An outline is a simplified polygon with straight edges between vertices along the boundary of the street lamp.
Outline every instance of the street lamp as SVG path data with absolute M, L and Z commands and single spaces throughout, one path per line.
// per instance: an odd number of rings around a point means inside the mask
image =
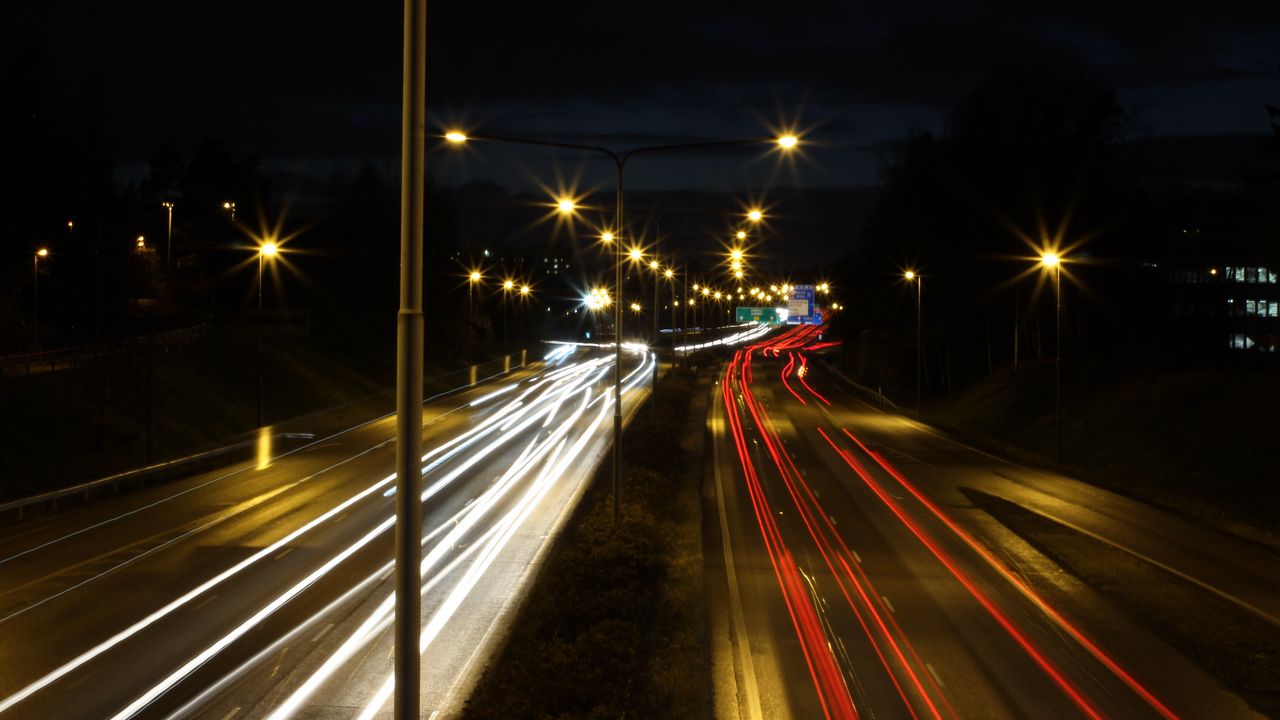
M 1043 268 L 1052 270 L 1054 274 L 1055 308 L 1055 411 L 1056 439 L 1055 446 L 1056 460 L 1060 463 L 1062 459 L 1062 417 L 1061 394 L 1061 310 L 1062 309 L 1060 279 L 1062 259 L 1056 252 L 1046 251 L 1041 254 L 1040 263 Z
M 474 365 L 473 344 L 474 346 L 474 324 L 473 293 L 475 284 L 481 281 L 482 277 L 481 272 L 473 270 L 469 273 L 468 280 L 468 306 L 467 329 L 467 349 L 468 365 Z
M 33 260 L 33 321 L 34 341 L 33 346 L 35 351 L 39 350 L 40 343 L 38 317 L 38 277 L 39 263 L 42 258 L 47 258 L 49 252 L 47 248 L 40 248 L 34 253 Z
M 497 136 L 470 136 L 454 129 L 445 134 L 445 139 L 453 145 L 459 145 L 474 140 L 556 148 L 595 153 L 607 157 L 613 161 L 616 173 L 614 230 L 621 234 L 626 226 L 624 207 L 624 178 L 626 165 L 631 158 L 645 154 L 664 154 L 740 146 L 757 145 L 771 141 L 786 153 L 798 145 L 797 136 L 789 134 L 773 138 L 758 138 L 723 141 L 713 141 L 642 147 L 620 152 L 601 146 L 533 139 Z M 613 510 L 615 527 L 620 519 L 620 486 L 622 471 L 622 389 L 622 344 L 621 337 L 622 309 L 620 302 L 615 305 L 615 354 L 613 407 Z M 623 256 L 618 242 L 619 250 L 615 256 L 615 290 L 621 297 Z
M 922 305 L 922 277 L 913 270 L 906 270 L 903 278 L 908 282 L 914 282 L 917 290 L 916 307 L 916 407 L 917 416 L 920 412 L 921 402 L 922 358 L 921 331 Z M 836 305 L 835 309 L 839 309 L 837 304 L 832 305 Z
M 263 355 L 262 336 L 263 284 L 263 267 L 264 259 L 274 258 L 278 253 L 279 249 L 277 244 L 273 241 L 268 240 L 260 245 L 257 255 L 257 305 L 258 315 L 256 324 L 257 358 L 257 427 L 261 428 L 263 424 L 263 374 L 262 359 Z M 141 246 L 142 239 L 140 235 L 139 240 Z
M 515 285 L 514 281 L 510 279 L 506 279 L 503 283 L 502 309 L 503 321 L 503 351 L 507 353 L 508 349 L 507 316 L 507 308 L 508 296 L 515 289 Z
M 520 332 L 520 338 L 522 343 L 527 342 L 527 326 L 526 317 L 527 313 L 526 308 L 532 288 L 526 284 L 520 286 L 518 291 L 520 300 L 517 310 L 518 321 L 518 325 Z
M 174 203 L 170 201 L 164 201 L 161 205 L 167 209 L 167 234 L 166 257 L 166 270 L 170 269 L 171 263 L 172 231 L 172 219 Z
M 747 217 L 751 222 L 756 223 L 763 221 L 763 210 L 756 208 L 752 208 L 747 212 Z

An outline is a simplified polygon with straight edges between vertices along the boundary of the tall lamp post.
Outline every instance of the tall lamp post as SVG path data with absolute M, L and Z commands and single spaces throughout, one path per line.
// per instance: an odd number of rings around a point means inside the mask
M 615 292 L 617 296 L 614 306 L 615 338 L 614 347 L 615 354 L 613 406 L 614 423 L 612 485 L 614 525 L 618 523 L 620 515 L 619 509 L 622 456 L 622 400 L 621 396 L 622 360 L 621 330 L 623 317 L 622 298 L 622 265 L 624 258 L 622 244 L 626 223 L 624 212 L 624 174 L 628 161 L 634 157 L 645 154 L 667 154 L 736 146 L 745 146 L 772 143 L 786 153 L 798 147 L 799 139 L 795 134 L 787 134 L 774 138 L 757 138 L 737 140 L 700 142 L 642 147 L 620 152 L 601 146 L 492 135 L 471 136 L 459 131 L 446 132 L 445 139 L 453 144 L 458 145 L 474 140 L 575 150 L 603 155 L 613 161 L 616 173 L 614 222 L 612 230 L 617 240 L 615 255 Z
M 263 271 L 264 259 L 274 258 L 279 250 L 277 244 L 271 240 L 260 245 L 257 255 L 257 307 L 258 315 L 256 324 L 257 357 L 257 428 L 263 427 L 263 368 L 262 361 L 263 355 L 262 332 L 263 290 Z
M 467 351 L 468 367 L 474 364 L 473 346 L 474 344 L 474 322 L 473 297 L 474 287 L 482 278 L 481 272 L 473 271 L 469 274 L 468 281 L 468 306 L 467 329 Z
M 40 248 L 33 254 L 33 329 L 34 333 L 33 340 L 33 347 L 35 351 L 39 351 L 40 345 L 38 306 L 38 281 L 39 263 L 42 258 L 46 258 L 49 253 L 48 248 Z
M 167 233 L 166 256 L 166 271 L 171 267 L 172 228 L 172 219 L 174 203 L 170 201 L 165 201 L 161 204 L 167 209 Z
M 909 282 L 914 282 L 917 291 L 916 304 L 916 411 L 918 416 L 921 408 L 922 360 L 922 346 L 921 342 L 922 334 L 922 277 L 913 270 L 907 270 L 904 274 L 904 278 Z
M 426 128 L 425 91 L 426 61 L 426 0 L 403 0 L 403 21 L 400 264 L 400 300 L 397 318 L 397 401 L 394 654 L 394 716 L 396 720 L 418 720 L 420 713 L 421 546 L 423 533 L 422 424 L 424 344 L 424 318 L 422 306 Z
M 503 283 L 502 310 L 502 331 L 503 353 L 509 352 L 508 347 L 507 318 L 507 306 L 509 294 L 515 290 L 515 285 L 514 281 L 510 279 L 506 279 Z
M 1060 278 L 1062 258 L 1056 252 L 1043 252 L 1039 263 L 1046 269 L 1052 270 L 1054 275 L 1055 309 L 1055 434 L 1055 449 L 1056 461 L 1060 463 L 1062 459 L 1062 416 L 1061 393 L 1061 310 L 1062 306 L 1061 297 Z

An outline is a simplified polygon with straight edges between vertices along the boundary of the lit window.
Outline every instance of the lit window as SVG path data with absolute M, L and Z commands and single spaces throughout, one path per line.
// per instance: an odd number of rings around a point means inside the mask
M 1234 277 L 1236 282 L 1245 282 L 1245 273 L 1244 268 L 1240 267 L 1235 268 L 1235 273 Z
M 1245 316 L 1254 316 L 1257 314 L 1257 310 L 1255 301 L 1250 299 L 1245 301 Z
M 1263 283 L 1267 282 L 1268 276 L 1268 271 L 1266 267 L 1257 267 L 1258 278 L 1257 282 Z
M 1268 316 L 1273 318 L 1280 317 L 1280 302 L 1274 301 L 1269 301 Z
M 1270 284 L 1277 284 L 1278 280 L 1277 272 L 1273 271 L 1268 271 L 1268 278 L 1267 282 Z

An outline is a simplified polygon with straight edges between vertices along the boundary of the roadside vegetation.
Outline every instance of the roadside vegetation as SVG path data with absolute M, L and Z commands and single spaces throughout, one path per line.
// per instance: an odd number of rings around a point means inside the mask
M 606 461 L 545 561 L 501 651 L 490 663 L 469 701 L 464 717 L 473 720 L 520 718 L 710 718 L 711 700 L 702 577 L 699 488 L 704 411 L 698 376 L 693 371 L 673 370 L 660 382 L 654 406 L 641 408 L 626 432 L 624 442 L 625 479 L 619 524 L 613 524 L 610 467 Z

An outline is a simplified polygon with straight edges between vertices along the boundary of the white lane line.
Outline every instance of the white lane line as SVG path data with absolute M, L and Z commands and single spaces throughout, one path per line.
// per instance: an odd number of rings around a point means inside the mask
M 334 627 L 334 623 L 331 622 L 324 627 L 319 633 L 312 638 L 312 643 L 317 643 Z
M 830 522 L 833 527 L 839 526 L 834 516 L 828 515 L 829 522 Z
M 860 556 L 855 550 L 851 550 L 851 552 L 855 560 L 860 564 L 863 562 L 861 557 Z
M 942 679 L 936 670 L 931 663 L 926 663 L 926 667 L 934 678 L 940 687 L 946 687 Z
M 882 595 L 881 597 L 885 604 L 892 613 L 896 614 L 896 610 L 891 602 L 887 596 Z
M 230 720 L 236 716 L 241 711 L 241 707 L 237 706 L 223 716 L 221 720 Z
M 713 463 L 723 551 L 731 606 L 735 641 L 742 669 L 744 688 L 747 704 L 747 717 L 753 720 L 763 719 L 759 696 L 759 692 L 747 635 L 745 618 L 741 601 L 730 537 L 723 488 L 723 480 L 720 470 L 720 441 L 725 423 L 712 423 Z M 718 412 L 724 412 L 714 397 L 709 401 Z
M 273 557 L 274 560 L 279 560 L 291 553 L 294 548 L 291 546 L 284 549 L 284 550 Z

